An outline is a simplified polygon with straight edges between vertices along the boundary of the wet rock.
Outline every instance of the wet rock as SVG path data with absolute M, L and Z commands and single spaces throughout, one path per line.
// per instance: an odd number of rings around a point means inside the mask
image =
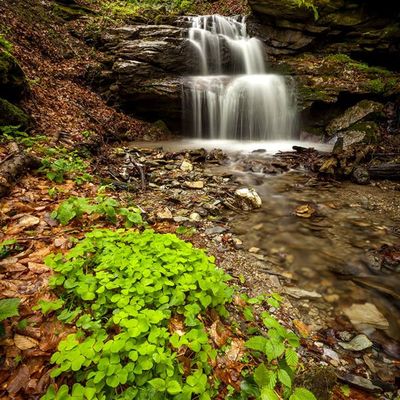
M 314 291 L 307 291 L 302 289 L 290 287 L 287 287 L 285 290 L 286 293 L 291 296 L 298 299 L 303 298 L 319 298 L 323 297 L 318 293 Z
M 370 181 L 370 177 L 367 169 L 362 167 L 357 167 L 352 173 L 351 180 L 356 183 L 359 184 L 368 184 Z
M 180 166 L 180 168 L 182 171 L 189 172 L 193 170 L 193 166 L 189 161 L 185 160 L 184 160 Z
M 248 251 L 251 253 L 257 253 L 261 250 L 257 247 L 251 247 Z
M 252 188 L 240 188 L 242 189 L 237 189 L 235 192 L 235 197 L 237 206 L 242 209 L 246 211 L 248 211 L 256 208 L 260 208 L 262 204 L 262 201 L 260 197 L 256 191 Z
M 372 114 L 382 112 L 384 106 L 380 103 L 374 101 L 368 100 L 363 100 L 355 105 L 349 108 L 340 116 L 334 119 L 330 122 L 326 128 L 327 133 L 331 135 L 337 132 L 345 130 L 366 117 Z
M 343 348 L 347 350 L 357 351 L 361 351 L 366 349 L 372 346 L 373 344 L 368 338 L 366 335 L 362 334 L 355 336 L 349 343 L 343 342 L 339 342 L 339 345 Z
M 389 328 L 389 323 L 379 310 L 378 310 L 374 304 L 368 303 L 363 304 L 353 304 L 351 307 L 344 309 L 344 313 L 349 319 L 354 326 L 358 329 L 362 329 L 370 327 L 381 329 L 385 329 Z
M 191 189 L 200 189 L 204 188 L 204 182 L 202 181 L 187 181 L 186 183 L 185 181 L 185 186 Z

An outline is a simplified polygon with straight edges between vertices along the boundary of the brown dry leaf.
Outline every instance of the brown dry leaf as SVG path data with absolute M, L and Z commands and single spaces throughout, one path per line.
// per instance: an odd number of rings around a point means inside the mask
M 293 320 L 293 324 L 294 324 L 297 330 L 302 337 L 307 338 L 310 334 L 310 328 L 300 320 Z
M 7 388 L 9 394 L 13 395 L 19 392 L 22 388 L 27 386 L 30 376 L 29 368 L 25 365 L 21 365 L 18 369 L 17 372 L 11 379 L 8 383 Z
M 241 307 L 245 307 L 247 304 L 245 300 L 241 297 L 236 295 L 233 300 L 234 304 Z
M 28 265 L 29 270 L 35 273 L 42 273 L 50 271 L 50 268 L 43 264 L 41 264 L 34 262 L 29 262 Z
M 299 205 L 301 206 L 296 207 L 295 211 L 295 215 L 299 217 L 306 218 L 310 218 L 316 211 L 311 205 L 307 204 L 303 205 Z
M 214 369 L 215 374 L 217 378 L 227 385 L 233 386 L 236 390 L 240 391 L 241 373 L 242 370 L 245 366 L 245 364 L 230 360 L 224 356 L 222 357 L 218 357 L 216 361 L 216 365 Z
M 183 318 L 179 316 L 175 316 L 171 318 L 168 325 L 168 328 L 171 334 L 176 333 L 180 336 L 183 336 L 185 333 L 185 328 Z
M 245 345 L 244 347 L 245 342 L 244 340 L 237 338 L 233 338 L 235 339 L 232 339 L 230 348 L 227 350 L 225 354 L 226 358 L 232 361 L 237 361 L 241 359 L 245 353 Z
M 36 340 L 30 337 L 17 334 L 15 334 L 14 339 L 15 346 L 21 350 L 27 350 L 38 346 L 40 343 Z
M 39 218 L 32 215 L 26 215 L 21 217 L 18 221 L 16 225 L 7 230 L 7 234 L 12 235 L 14 235 L 19 233 L 28 228 L 31 228 L 38 225 L 40 223 L 40 219 Z
M 217 320 L 213 322 L 213 323 L 209 329 L 209 334 L 211 338 L 215 344 L 218 348 L 221 347 L 226 344 L 227 340 L 231 337 L 231 332 L 218 318 Z

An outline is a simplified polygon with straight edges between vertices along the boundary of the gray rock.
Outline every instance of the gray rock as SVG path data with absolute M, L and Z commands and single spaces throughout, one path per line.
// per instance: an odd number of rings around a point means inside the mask
M 350 307 L 344 309 L 344 313 L 349 319 L 354 326 L 358 329 L 372 328 L 385 329 L 389 329 L 389 323 L 387 320 L 377 308 L 374 304 L 370 303 L 365 303 L 363 304 L 354 304 Z
M 362 334 L 355 336 L 350 342 L 339 342 L 339 345 L 343 348 L 347 350 L 360 351 L 364 350 L 372 346 L 373 344 L 368 338 L 366 335 Z
M 290 287 L 286 287 L 288 288 L 285 288 L 285 292 L 289 295 L 293 297 L 298 299 L 303 298 L 319 298 L 323 297 L 318 293 L 314 291 L 307 291 L 302 289 Z

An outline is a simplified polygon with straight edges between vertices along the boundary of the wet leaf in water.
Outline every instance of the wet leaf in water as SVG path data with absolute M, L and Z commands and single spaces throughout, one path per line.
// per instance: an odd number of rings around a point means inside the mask
M 316 210 L 311 205 L 307 204 L 303 205 L 299 205 L 301 206 L 296 207 L 295 211 L 295 215 L 302 218 L 309 218 L 313 216 L 315 214 Z

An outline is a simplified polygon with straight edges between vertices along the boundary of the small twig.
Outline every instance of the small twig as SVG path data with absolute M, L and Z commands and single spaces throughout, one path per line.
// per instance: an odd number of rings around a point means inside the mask
M 136 162 L 131 154 L 129 154 L 129 158 L 132 163 L 140 174 L 141 180 L 141 187 L 144 192 L 146 189 L 146 181 L 144 172 L 143 168 L 143 164 Z

